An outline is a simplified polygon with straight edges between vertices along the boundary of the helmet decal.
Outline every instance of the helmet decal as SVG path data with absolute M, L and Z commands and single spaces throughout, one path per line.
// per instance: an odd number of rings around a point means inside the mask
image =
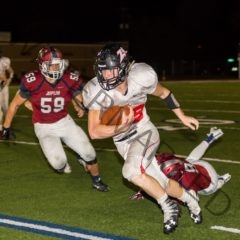
M 117 56 L 118 54 L 120 58 L 120 64 L 123 60 L 127 55 L 127 51 L 125 51 L 121 46 L 117 52 Z

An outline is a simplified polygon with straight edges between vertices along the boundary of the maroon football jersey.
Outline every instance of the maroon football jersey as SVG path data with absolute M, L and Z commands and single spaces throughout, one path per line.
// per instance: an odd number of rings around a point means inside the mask
M 175 154 L 171 153 L 161 153 L 156 155 L 156 159 L 159 165 L 161 170 L 166 176 L 179 182 L 184 188 L 189 189 L 187 190 L 192 189 L 196 191 L 196 192 L 204 189 L 208 188 L 211 182 L 211 178 L 206 168 L 196 163 L 192 163 L 188 162 L 185 158 L 176 156 Z
M 67 107 L 72 98 L 79 92 L 81 92 L 83 82 L 81 78 L 76 74 L 72 72 L 65 72 L 61 79 L 56 81 L 54 84 L 49 83 L 43 76 L 40 71 L 33 71 L 24 75 L 24 76 L 21 80 L 20 94 L 21 92 L 23 96 L 29 95 L 29 99 L 32 103 L 33 108 L 32 119 L 32 123 L 53 123 L 65 117 L 68 113 Z
M 184 165 L 185 165 L 185 167 L 183 171 L 181 180 L 179 181 L 184 188 L 188 189 L 192 189 L 196 191 L 197 192 L 204 189 L 208 188 L 211 182 L 211 179 L 208 172 L 203 166 L 195 164 L 191 164 L 186 162 Z M 188 169 L 189 168 L 187 166 L 192 167 Z

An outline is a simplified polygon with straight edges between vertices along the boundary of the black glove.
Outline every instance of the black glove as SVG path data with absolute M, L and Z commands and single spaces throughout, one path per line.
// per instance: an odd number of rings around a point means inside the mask
M 9 128 L 7 128 L 3 127 L 2 134 L 1 135 L 1 139 L 5 140 L 9 140 L 10 138 L 14 138 L 15 140 L 16 137 L 14 131 Z

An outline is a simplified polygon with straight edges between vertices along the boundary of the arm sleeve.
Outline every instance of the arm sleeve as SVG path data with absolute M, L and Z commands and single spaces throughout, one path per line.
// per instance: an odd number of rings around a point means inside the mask
M 207 149 L 209 146 L 209 145 L 206 141 L 202 141 L 200 144 L 193 149 L 186 159 L 188 162 L 192 163 L 201 159 L 205 153 Z

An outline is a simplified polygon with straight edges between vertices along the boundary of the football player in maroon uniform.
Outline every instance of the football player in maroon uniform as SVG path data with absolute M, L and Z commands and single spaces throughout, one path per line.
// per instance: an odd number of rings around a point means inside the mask
M 216 127 L 212 127 L 204 140 L 197 146 L 196 146 L 186 158 L 179 156 L 173 153 L 160 153 L 156 154 L 155 166 L 158 170 L 162 172 L 168 177 L 177 181 L 186 189 L 195 191 L 198 195 L 209 195 L 215 192 L 223 186 L 227 182 L 231 179 L 231 175 L 228 173 L 221 175 L 218 174 L 210 163 L 206 161 L 202 160 L 202 158 L 209 146 L 223 135 L 223 131 Z M 143 199 L 144 197 L 141 191 L 138 192 L 129 198 L 133 199 Z M 154 170 L 148 169 L 149 172 Z
M 24 104 L 28 99 L 32 105 L 32 121 L 35 133 L 38 139 L 43 152 L 47 159 L 51 167 L 60 173 L 70 173 L 71 169 L 68 163 L 66 154 L 63 147 L 62 142 L 78 154 L 86 163 L 92 178 L 92 187 L 98 190 L 105 192 L 109 190 L 108 185 L 104 184 L 99 175 L 99 170 L 96 158 L 96 153 L 86 133 L 74 122 L 67 109 L 69 103 L 73 99 L 79 105 L 75 106 L 78 116 L 83 116 L 84 112 L 82 102 L 82 95 L 83 81 L 76 72 L 67 71 L 68 60 L 64 59 L 60 50 L 53 47 L 44 47 L 39 52 L 37 59 L 39 70 L 29 72 L 22 77 L 20 87 L 9 106 L 3 126 L 2 139 L 9 139 L 10 133 L 10 128 L 13 119 L 20 105 Z

